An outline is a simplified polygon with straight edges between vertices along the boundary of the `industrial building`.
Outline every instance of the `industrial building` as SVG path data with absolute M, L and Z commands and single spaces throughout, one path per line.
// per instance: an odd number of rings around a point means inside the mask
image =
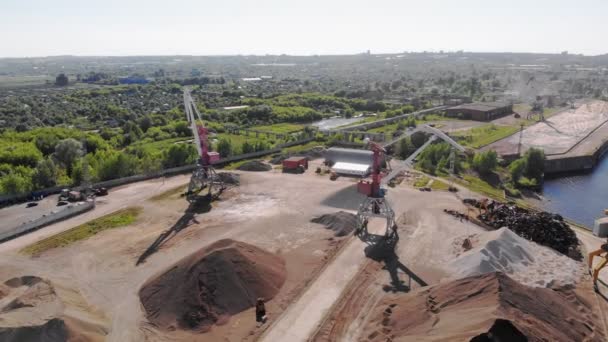
M 477 103 L 464 104 L 447 109 L 446 112 L 447 116 L 480 121 L 489 121 L 504 116 L 508 115 L 513 113 L 513 109 L 511 104 L 499 102 L 479 102 Z
M 327 150 L 325 156 L 326 161 L 333 165 L 332 170 L 338 174 L 347 175 L 360 176 L 362 177 L 368 175 L 371 169 L 373 161 L 373 152 L 368 150 L 363 150 L 331 147 Z

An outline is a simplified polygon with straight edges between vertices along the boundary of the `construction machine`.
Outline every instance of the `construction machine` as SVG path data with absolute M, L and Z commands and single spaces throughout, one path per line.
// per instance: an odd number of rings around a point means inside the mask
M 608 240 L 607 243 L 602 244 L 600 248 L 596 250 L 589 253 L 588 258 L 588 264 L 589 270 L 592 275 L 593 284 L 596 291 L 598 290 L 597 284 L 598 278 L 600 271 L 608 265 Z M 602 260 L 594 267 L 593 262 L 594 257 L 598 257 Z
M 195 201 L 198 195 L 202 190 L 207 189 L 207 197 L 211 198 L 219 196 L 226 188 L 225 184 L 217 174 L 212 165 L 213 162 L 219 161 L 220 155 L 216 152 L 210 152 L 208 140 L 208 129 L 203 125 L 201 116 L 188 88 L 189 87 L 185 87 L 183 92 L 185 111 L 188 122 L 190 123 L 195 145 L 198 153 L 198 158 L 196 167 L 192 174 L 186 195 L 189 202 Z
M 373 161 L 371 179 L 371 183 L 360 184 L 358 189 L 365 189 L 367 197 L 360 206 L 357 215 L 357 226 L 356 235 L 363 235 L 368 234 L 367 227 L 370 218 L 380 218 L 386 220 L 386 224 L 385 239 L 396 239 L 397 236 L 394 211 L 385 197 L 386 189 L 382 189 L 380 185 L 382 176 L 381 171 L 381 161 L 386 152 L 382 146 L 368 139 L 366 139 L 368 145 L 373 152 Z

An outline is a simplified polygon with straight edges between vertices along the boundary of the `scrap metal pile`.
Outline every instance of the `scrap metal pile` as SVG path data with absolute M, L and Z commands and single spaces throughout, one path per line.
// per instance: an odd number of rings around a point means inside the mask
M 575 233 L 563 219 L 560 215 L 547 212 L 538 212 L 532 211 L 513 205 L 509 205 L 496 202 L 491 202 L 484 207 L 480 202 L 474 201 L 467 199 L 464 203 L 473 205 L 479 208 L 487 209 L 478 216 L 482 222 L 496 229 L 503 227 L 507 227 L 523 238 L 551 248 L 576 260 L 581 260 L 582 256 L 579 247 L 579 242 Z

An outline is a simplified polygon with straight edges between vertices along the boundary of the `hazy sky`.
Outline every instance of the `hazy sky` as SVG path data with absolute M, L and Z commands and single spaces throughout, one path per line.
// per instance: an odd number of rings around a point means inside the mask
M 369 49 L 374 53 L 384 52 L 458 50 L 500 52 L 559 52 L 565 50 L 575 53 L 602 54 L 608 51 L 608 0 L 366 0 L 215 0 L 0 0 L 0 57 L 64 55 L 168 55 L 181 54 L 204 55 L 231 54 L 327 54 L 358 53 Z

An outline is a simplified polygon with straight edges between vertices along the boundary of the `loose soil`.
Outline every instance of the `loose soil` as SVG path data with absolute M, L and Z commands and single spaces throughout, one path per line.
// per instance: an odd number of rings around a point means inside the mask
M 533 288 L 522 285 L 502 273 L 497 272 L 483 275 L 470 277 L 441 284 L 406 295 L 387 297 L 374 311 L 373 318 L 367 326 L 365 335 L 368 341 L 481 341 L 521 341 L 523 337 L 530 341 L 604 341 L 604 334 L 590 303 L 571 288 Z
M 285 263 L 282 258 L 252 245 L 227 239 L 223 239 L 180 261 L 158 277 L 152 279 L 143 285 L 139 294 L 149 320 L 158 327 L 168 330 L 179 329 L 201 331 L 208 331 L 213 324 L 225 324 L 230 316 L 254 306 L 257 298 L 272 299 L 279 291 L 286 279 Z
M 95 320 L 91 320 L 86 323 L 70 316 L 74 314 L 78 315 L 81 307 L 76 308 L 70 301 L 64 301 L 50 281 L 36 276 L 23 276 L 9 279 L 3 285 L 4 296 L 0 300 L 0 341 L 48 341 L 52 342 L 75 341 L 102 341 L 106 333 L 105 328 Z
M 326 214 L 312 219 L 311 222 L 320 224 L 324 225 L 328 229 L 334 231 L 335 236 L 338 237 L 345 236 L 350 234 L 356 229 L 357 225 L 357 220 L 356 215 L 344 211 L 340 211 L 332 214 Z

